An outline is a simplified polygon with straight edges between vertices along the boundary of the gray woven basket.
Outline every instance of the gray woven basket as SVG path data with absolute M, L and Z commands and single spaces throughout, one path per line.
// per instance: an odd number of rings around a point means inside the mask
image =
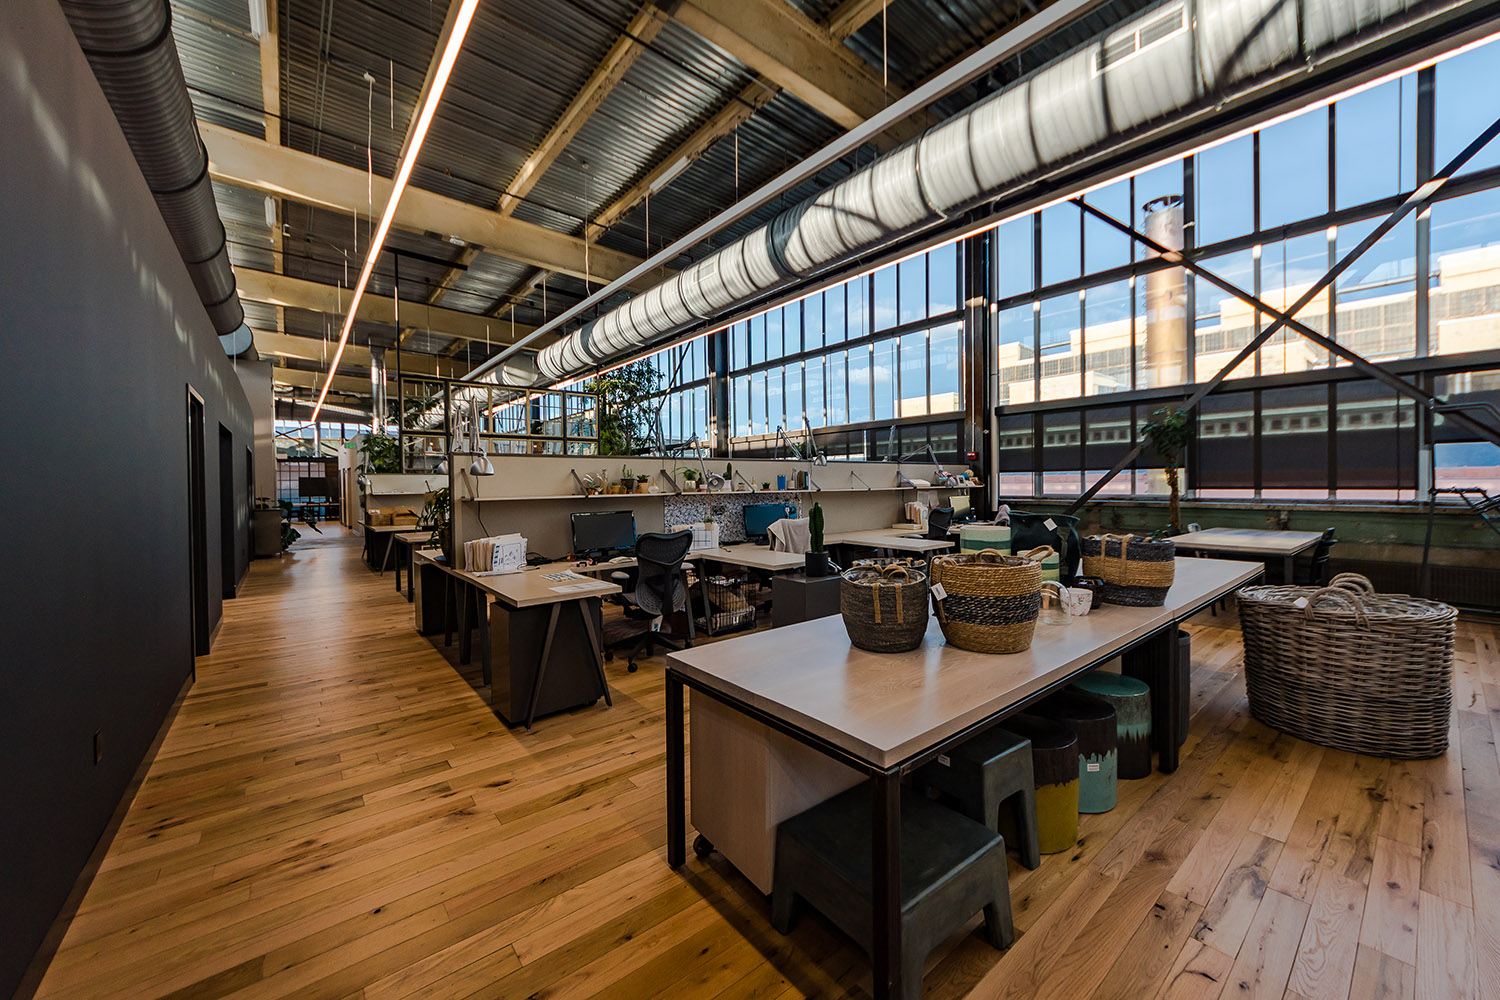
M 1343 573 L 1329 587 L 1265 586 L 1245 588 L 1237 596 L 1245 646 L 1245 673 L 1251 713 L 1260 722 L 1307 741 L 1347 751 L 1394 758 L 1429 758 L 1447 750 L 1452 698 L 1453 651 L 1457 613 L 1450 605 L 1398 595 L 1379 595 L 1365 578 Z
M 840 603 L 841 615 L 852 644 L 860 649 L 881 653 L 907 652 L 920 645 L 928 625 L 928 580 L 925 572 L 899 563 L 879 567 L 858 565 L 842 574 L 840 585 Z
M 1170 539 L 1154 539 L 1143 536 L 1105 534 L 1101 536 L 1088 536 L 1082 539 L 1083 576 L 1103 579 L 1102 595 L 1104 603 L 1135 607 L 1158 607 L 1163 605 L 1175 575 L 1175 543 Z

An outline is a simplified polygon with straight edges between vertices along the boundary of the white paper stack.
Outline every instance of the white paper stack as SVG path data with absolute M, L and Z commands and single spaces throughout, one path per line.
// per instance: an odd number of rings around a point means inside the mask
M 464 567 L 476 575 L 488 575 L 521 572 L 526 564 L 527 539 L 517 533 L 478 539 L 464 544 Z

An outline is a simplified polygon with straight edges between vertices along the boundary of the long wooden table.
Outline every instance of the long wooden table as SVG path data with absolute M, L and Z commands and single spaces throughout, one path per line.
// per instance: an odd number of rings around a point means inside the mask
M 901 947 L 899 918 L 900 828 L 899 794 L 901 777 L 1117 655 L 1132 654 L 1152 688 L 1152 725 L 1162 771 L 1175 771 L 1180 737 L 1177 711 L 1188 693 L 1178 681 L 1178 625 L 1211 603 L 1264 574 L 1261 563 L 1178 558 L 1174 583 L 1162 608 L 1103 607 L 1064 626 L 1038 626 L 1031 648 L 1011 656 L 975 653 L 945 644 L 935 617 L 920 648 L 906 654 L 875 654 L 853 648 L 840 618 L 829 617 L 670 654 L 666 677 L 667 813 L 668 864 L 676 869 L 686 860 L 686 823 L 684 687 L 707 697 L 860 772 L 872 781 L 873 953 L 876 998 L 889 998 L 899 992 Z
M 956 545 L 956 541 L 930 539 L 921 534 L 890 528 L 837 532 L 829 535 L 825 541 L 828 546 L 843 545 L 875 549 L 884 552 L 905 552 L 932 553 L 952 548 Z
M 1295 556 L 1315 546 L 1324 537 L 1321 532 L 1232 528 L 1212 528 L 1174 536 L 1175 549 L 1183 551 L 1267 559 L 1282 558 L 1283 582 L 1289 584 L 1293 582 Z

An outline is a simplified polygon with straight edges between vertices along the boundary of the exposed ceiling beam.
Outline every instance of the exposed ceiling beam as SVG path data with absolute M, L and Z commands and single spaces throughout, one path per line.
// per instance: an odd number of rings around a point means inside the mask
M 279 3 L 267 3 L 266 8 L 266 25 L 259 41 L 259 51 L 264 119 L 264 137 L 267 143 L 277 146 L 281 145 L 281 109 L 279 43 Z M 273 199 L 274 213 L 271 229 L 273 271 L 279 274 L 284 270 L 283 241 L 284 235 L 282 227 L 283 207 L 280 199 Z M 285 332 L 285 312 L 283 307 L 276 307 L 275 312 L 277 332 Z
M 903 96 L 899 88 L 885 88 L 872 69 L 824 26 L 817 23 L 784 0 L 686 0 L 675 16 L 682 24 L 846 129 L 854 128 Z M 903 140 L 918 134 L 921 126 L 905 122 L 896 137 Z
M 316 389 L 321 387 L 326 376 L 319 372 L 279 367 L 273 368 L 273 382 L 301 388 Z M 370 396 L 372 387 L 368 378 L 362 379 L 350 376 L 336 375 L 328 379 L 330 386 L 330 391 L 359 396 Z
M 247 268 L 235 268 L 239 294 L 248 300 L 342 316 L 341 308 L 347 308 L 349 291 L 336 286 Z M 405 321 L 419 320 L 418 329 L 428 329 L 437 334 L 506 345 L 531 331 L 535 327 L 515 325 L 513 338 L 511 324 L 475 314 L 404 300 L 399 304 Z M 396 326 L 396 301 L 392 298 L 367 292 L 361 302 L 358 319 Z
M 890 0 L 843 0 L 828 16 L 824 23 L 829 32 L 835 39 L 842 41 L 855 33 L 867 23 L 883 13 Z
M 262 355 L 296 359 L 319 363 L 326 370 L 325 351 L 331 344 L 319 338 L 257 332 L 255 338 L 257 349 Z M 402 374 L 454 377 L 465 373 L 470 366 L 462 362 L 453 362 L 430 355 L 403 351 L 401 359 Z M 368 347 L 351 344 L 346 346 L 340 368 L 368 369 L 372 363 Z M 395 371 L 395 357 L 393 349 L 386 352 L 386 367 L 392 375 Z
M 586 245 L 584 240 L 411 186 L 405 192 L 395 217 L 396 226 L 411 231 L 453 236 L 510 259 L 590 280 L 614 280 L 639 262 L 639 258 L 600 247 Z M 210 170 L 212 177 L 304 203 L 353 214 L 368 212 L 366 173 L 320 157 L 279 146 L 206 122 L 198 123 L 210 157 Z M 389 196 L 390 178 L 374 178 L 374 196 L 377 203 Z

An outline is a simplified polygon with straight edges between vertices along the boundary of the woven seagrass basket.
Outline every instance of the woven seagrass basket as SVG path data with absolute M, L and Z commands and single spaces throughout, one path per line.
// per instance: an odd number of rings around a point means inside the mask
M 984 550 L 979 553 L 937 556 L 932 562 L 932 584 L 941 585 L 946 593 L 943 599 L 936 602 L 938 618 L 945 638 L 954 646 L 983 653 L 1012 653 L 1026 650 L 1031 643 L 1040 607 L 1042 568 L 1039 562 L 1021 557 L 1005 555 L 995 550 Z
M 1261 586 L 1242 589 L 1237 597 L 1245 647 L 1245 676 L 1252 716 L 1270 727 L 1311 742 L 1347 751 L 1394 758 L 1427 758 L 1442 755 L 1447 749 L 1452 700 L 1453 652 L 1457 613 L 1450 605 L 1398 595 L 1376 594 L 1366 578 L 1343 573 L 1327 587 Z
M 1082 539 L 1083 573 L 1085 577 L 1096 577 L 1103 580 L 1102 599 L 1105 603 L 1135 607 L 1158 607 L 1163 605 L 1175 575 L 1175 546 L 1171 539 L 1156 540 L 1143 536 L 1106 534 L 1101 536 L 1088 536 Z
M 1049 581 L 1060 582 L 1061 554 L 1049 544 L 1014 553 L 1021 558 L 1033 560 L 1041 565 L 1044 582 Z
M 928 598 L 929 584 L 925 572 L 900 563 L 893 563 L 883 566 L 858 565 L 842 574 L 840 585 L 840 611 L 851 642 L 857 648 L 879 653 L 905 652 L 916 648 L 922 642 L 929 620 Z

